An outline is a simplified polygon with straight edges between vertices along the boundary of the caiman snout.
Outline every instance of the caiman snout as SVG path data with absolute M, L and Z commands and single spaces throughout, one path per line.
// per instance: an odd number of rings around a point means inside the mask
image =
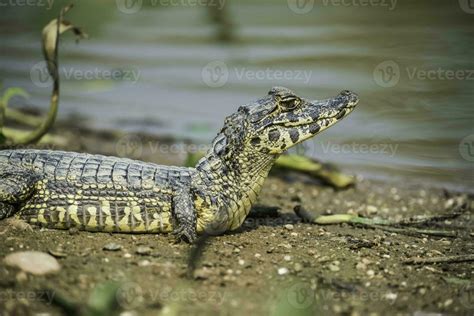
M 338 108 L 336 109 L 341 109 L 349 107 L 354 107 L 359 102 L 359 98 L 357 94 L 351 91 L 347 90 L 343 90 L 335 99 L 336 99 L 336 104 Z

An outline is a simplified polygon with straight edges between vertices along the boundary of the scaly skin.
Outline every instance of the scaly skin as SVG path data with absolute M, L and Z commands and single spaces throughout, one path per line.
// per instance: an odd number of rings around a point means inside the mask
M 311 137 L 332 125 L 352 111 L 358 100 L 356 95 L 346 90 L 334 98 L 321 101 L 311 101 L 298 97 L 291 91 L 285 88 L 276 87 L 271 90 L 267 96 L 253 103 L 239 108 L 238 112 L 228 117 L 206 156 L 200 160 L 195 168 L 172 167 L 119 158 L 67 152 L 36 150 L 0 150 L 0 219 L 14 214 L 30 223 L 60 229 L 75 227 L 83 230 L 94 231 L 133 233 L 173 233 L 192 243 L 199 233 L 218 234 L 240 227 L 255 202 L 267 175 L 278 156 L 289 148 Z

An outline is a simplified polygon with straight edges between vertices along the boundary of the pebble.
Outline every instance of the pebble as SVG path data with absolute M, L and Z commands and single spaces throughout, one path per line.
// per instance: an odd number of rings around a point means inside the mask
M 143 267 L 149 266 L 151 263 L 149 260 L 143 260 L 138 262 L 138 266 Z
M 368 270 L 367 272 L 367 276 L 372 277 L 376 274 L 375 273 L 374 270 Z
M 209 269 L 205 268 L 200 268 L 202 269 L 197 269 L 195 270 L 193 275 L 196 280 L 204 280 L 208 279 L 211 275 L 211 271 Z
M 376 207 L 372 205 L 368 205 L 366 208 L 367 212 L 370 214 L 376 214 L 378 211 Z
M 284 258 L 285 261 L 291 261 L 291 256 L 287 255 L 285 255 Z
M 294 268 L 295 272 L 298 272 L 302 271 L 303 267 L 300 263 L 295 263 Z
M 137 254 L 147 256 L 145 255 L 150 255 L 152 251 L 152 248 L 147 246 L 139 246 L 136 250 L 136 252 Z
M 17 282 L 21 283 L 27 281 L 28 277 L 26 273 L 23 271 L 19 272 L 16 276 L 16 278 Z
M 125 258 L 130 258 L 133 256 L 129 253 L 126 253 L 122 256 Z
M 285 275 L 289 273 L 289 271 L 286 267 L 282 267 L 280 268 L 279 268 L 277 272 L 278 272 L 278 275 Z
M 365 264 L 362 262 L 358 262 L 356 266 L 356 269 L 359 270 L 366 270 L 367 268 L 366 264 Z
M 54 249 L 50 249 L 49 248 L 48 253 L 57 258 L 63 258 L 67 257 L 67 254 L 64 252 L 62 248 L 58 248 Z
M 444 307 L 449 307 L 453 302 L 453 300 L 452 299 L 448 299 L 444 302 L 443 306 L 444 304 Z
M 245 261 L 243 259 L 239 259 L 238 262 L 238 264 L 242 266 L 245 265 Z
M 340 271 L 339 262 L 340 261 L 335 261 L 330 264 L 329 265 L 328 267 L 330 271 L 335 272 L 336 272 Z
M 261 254 L 259 253 L 255 253 L 254 257 L 258 259 L 261 258 Z
M 108 251 L 118 251 L 122 249 L 122 246 L 120 244 L 114 243 L 110 243 L 106 244 L 103 248 L 103 250 Z
M 294 225 L 290 224 L 286 224 L 285 226 L 284 224 L 284 228 L 288 230 L 293 230 L 294 229 Z
M 17 252 L 7 255 L 4 260 L 4 263 L 9 266 L 16 267 L 25 272 L 35 275 L 43 275 L 60 271 L 61 267 L 56 259 L 52 256 L 46 253 L 35 251 L 26 251 L 22 252 Z
M 398 295 L 396 293 L 392 293 L 390 292 L 385 294 L 385 299 L 392 301 L 395 301 L 396 300 Z

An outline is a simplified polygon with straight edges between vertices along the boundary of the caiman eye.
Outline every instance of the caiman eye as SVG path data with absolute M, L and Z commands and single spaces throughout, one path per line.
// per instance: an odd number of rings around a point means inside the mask
M 281 107 L 283 111 L 288 111 L 293 110 L 299 106 L 301 101 L 299 98 L 295 97 L 290 97 L 292 98 L 287 98 L 280 100 L 280 107 Z

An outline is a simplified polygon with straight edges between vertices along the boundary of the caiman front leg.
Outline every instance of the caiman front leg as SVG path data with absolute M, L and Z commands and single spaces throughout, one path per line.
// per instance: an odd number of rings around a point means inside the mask
M 174 229 L 173 234 L 182 240 L 192 243 L 196 240 L 197 236 L 196 226 L 197 222 L 197 213 L 195 209 L 192 197 L 192 193 L 190 189 L 183 188 L 178 190 L 173 198 L 172 213 L 174 221 Z

